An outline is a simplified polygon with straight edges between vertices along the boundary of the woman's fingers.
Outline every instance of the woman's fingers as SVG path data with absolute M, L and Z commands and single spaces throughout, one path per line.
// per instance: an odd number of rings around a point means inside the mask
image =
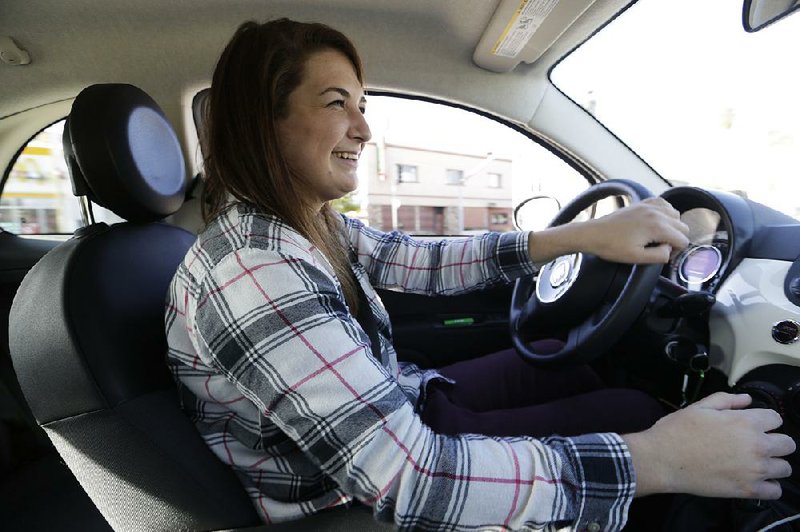
M 773 457 L 782 457 L 790 455 L 796 451 L 796 444 L 793 438 L 785 434 L 779 433 L 773 433 L 766 435 L 770 440 L 767 447 L 767 455 Z M 789 466 L 789 473 L 791 473 L 791 469 Z M 784 478 L 782 477 L 772 477 L 775 478 Z
M 782 494 L 782 490 L 778 482 L 774 480 L 767 480 L 756 484 L 749 490 L 742 494 L 740 498 L 756 499 L 763 500 L 776 500 L 780 498 Z
M 680 250 L 688 245 L 689 227 L 680 220 L 679 213 L 667 202 L 660 198 L 651 198 L 595 220 L 594 226 L 597 230 L 587 242 L 588 246 L 587 251 L 600 257 L 614 262 L 635 263 L 666 263 L 674 250 Z
M 775 480 L 791 476 L 791 466 L 785 458 L 797 449 L 794 440 L 785 434 L 773 432 L 783 422 L 777 412 L 767 409 L 743 409 L 751 400 L 745 395 L 718 393 L 663 418 L 652 427 L 641 433 L 626 436 L 641 485 L 636 488 L 639 495 L 659 491 L 691 493 L 704 496 L 770 499 L 780 497 L 781 487 Z
M 752 402 L 752 397 L 747 394 L 733 394 L 722 392 L 716 392 L 693 404 L 691 408 L 709 408 L 718 410 L 729 409 L 740 409 L 749 406 Z

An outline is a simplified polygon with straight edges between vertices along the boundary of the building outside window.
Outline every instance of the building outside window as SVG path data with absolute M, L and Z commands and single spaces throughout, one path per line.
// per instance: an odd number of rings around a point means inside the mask
M 417 183 L 418 181 L 417 166 L 411 165 L 401 164 L 397 164 L 398 183 Z
M 589 186 L 587 179 L 552 152 L 516 131 L 485 117 L 460 109 L 432 103 L 377 95 L 370 98 L 367 120 L 372 128 L 372 140 L 365 144 L 358 170 L 361 186 L 357 194 L 364 211 L 358 216 L 373 228 L 383 231 L 399 230 L 409 234 L 424 236 L 480 234 L 489 231 L 509 231 L 514 229 L 512 212 L 515 204 L 533 195 L 550 194 L 564 204 Z
M 463 170 L 453 169 L 446 169 L 446 183 L 449 185 L 462 185 L 464 181 L 464 174 Z

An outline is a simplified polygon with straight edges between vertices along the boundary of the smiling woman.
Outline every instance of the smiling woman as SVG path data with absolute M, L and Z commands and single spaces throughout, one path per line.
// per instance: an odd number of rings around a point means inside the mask
M 737 185 L 734 175 L 768 190 L 762 201 L 796 207 L 794 180 L 769 188 L 771 178 L 797 166 L 796 43 L 796 14 L 751 35 L 742 30 L 741 2 L 626 0 L 402 0 L 140 0 L 136 2 L 4 0 L 0 22 L 0 164 L 3 170 L 0 299 L 15 347 L 0 362 L 0 530 L 93 529 L 85 521 L 120 529 L 215 529 L 302 518 L 277 529 L 330 530 L 332 520 L 360 530 L 358 515 L 340 508 L 360 501 L 365 517 L 405 529 L 653 528 L 668 508 L 637 528 L 634 495 L 677 490 L 703 495 L 773 498 L 798 486 L 798 456 L 782 459 L 800 436 L 798 339 L 778 333 L 799 321 L 800 223 L 754 202 L 755 191 Z M 189 228 L 158 283 L 132 258 L 167 259 L 144 237 L 108 261 L 68 259 L 107 234 L 145 235 L 135 220 L 80 229 L 73 239 L 16 234 L 21 231 L 72 230 L 81 209 L 57 211 L 49 194 L 71 195 L 68 177 L 32 172 L 47 148 L 58 157 L 59 134 L 46 146 L 31 137 L 69 114 L 75 133 L 100 119 L 99 107 L 86 103 L 99 79 L 142 88 L 163 111 L 187 158 L 185 180 L 198 185 L 180 211 L 156 225 Z M 123 368 L 121 389 L 133 389 L 129 368 L 143 368 L 117 330 L 158 347 L 144 346 L 170 419 L 149 401 L 135 418 L 171 450 L 157 467 L 144 466 L 137 435 L 78 429 L 88 417 L 106 420 L 105 407 L 69 411 L 65 424 L 42 416 L 42 397 L 61 412 L 103 392 L 95 376 L 68 380 L 55 352 L 82 375 L 90 367 L 72 354 L 92 342 L 60 340 L 40 323 L 70 332 L 77 323 L 110 342 L 84 354 L 101 365 Z M 654 289 L 632 290 L 646 306 L 627 306 L 619 340 L 607 350 L 590 348 L 591 366 L 555 372 L 525 365 L 507 348 L 554 338 L 579 341 L 615 307 L 628 264 L 603 265 L 598 257 L 653 261 L 684 244 L 674 208 L 691 227 L 691 247 L 661 267 Z M 617 194 L 581 212 L 575 227 L 544 229 L 554 215 L 533 204 L 536 233 L 512 232 L 514 205 L 532 196 L 554 196 L 565 210 L 579 193 L 591 198 L 621 178 L 662 196 L 630 206 Z M 593 393 L 560 397 L 596 379 L 611 388 L 644 391 L 672 413 L 638 434 L 607 422 L 606 414 L 628 416 L 643 398 L 610 406 Z M 355 42 L 366 71 L 346 38 L 312 25 L 283 22 L 286 39 L 274 39 L 252 23 L 236 49 L 219 56 L 243 20 L 280 17 L 331 24 Z M 209 135 L 202 134 L 203 164 L 191 121 L 192 96 L 214 90 Z M 577 70 L 578 92 L 567 98 L 550 79 L 592 47 L 595 54 Z M 26 436 L 41 425 L 64 454 L 44 444 L 51 470 L 30 461 Z M 68 466 L 90 497 L 83 513 L 59 482 Z M 92 284 L 77 297 L 60 298 L 50 287 L 73 275 Z M 115 296 L 111 310 L 94 302 L 121 293 L 148 296 L 148 311 Z M 611 122 L 613 109 L 632 115 L 639 127 L 624 131 Z M 789 80 L 750 83 L 778 62 Z M 218 504 L 226 493 L 246 508 L 247 520 L 231 519 L 232 505 Z M 9 45 L 28 54 L 29 64 L 3 62 Z M 633 93 L 604 91 L 614 78 L 632 80 Z M 300 93 L 325 68 L 332 72 L 305 100 Z M 503 124 L 497 128 L 469 129 L 465 115 Z M 553 312 L 527 312 L 550 306 L 547 284 L 565 306 Z M 125 400 L 107 405 L 126 420 L 135 406 Z M 127 123 L 129 107 L 116 102 L 111 110 L 117 124 Z M 196 483 L 202 473 L 219 471 L 231 482 Z M 366 92 L 370 141 L 361 121 L 361 90 Z M 70 110 L 76 99 L 87 105 L 82 127 Z M 165 365 L 166 331 L 179 392 Z M 748 111 L 730 96 L 746 96 L 765 112 Z M 669 183 L 719 184 L 735 194 Z M 29 405 L 35 414 L 28 431 L 17 431 Z M 355 158 L 359 189 L 326 203 L 352 186 Z M 135 286 L 116 269 L 119 264 L 143 281 Z M 552 409 L 560 399 L 574 400 L 572 409 Z M 550 417 L 521 418 L 538 407 Z M 336 201 L 347 212 L 343 217 L 327 208 Z M 228 75 L 212 78 L 217 60 Z M 721 529 L 735 530 L 729 511 Z M 113 269 L 101 278 L 91 264 Z M 203 206 L 210 222 L 200 229 Z M 201 467 L 193 450 L 209 458 Z
M 638 390 L 606 388 L 589 367 L 541 369 L 527 364 L 511 349 L 431 370 L 397 360 L 388 316 L 375 287 L 432 296 L 455 295 L 504 285 L 535 272 L 535 264 L 580 251 L 614 262 L 665 263 L 672 249 L 686 246 L 688 228 L 665 200 L 634 195 L 643 201 L 602 218 L 536 232 L 487 233 L 470 238 L 421 242 L 399 233 L 383 233 L 333 212 L 329 203 L 357 187 L 357 160 L 371 134 L 364 117 L 363 78 L 358 55 L 346 37 L 327 26 L 280 19 L 262 24 L 250 22 L 239 27 L 216 66 L 210 91 L 205 142 L 206 224 L 170 285 L 166 319 L 170 366 L 182 392 L 183 406 L 213 451 L 236 471 L 265 522 L 291 520 L 357 501 L 371 506 L 377 517 L 408 529 L 526 527 L 535 522 L 614 529 L 623 526 L 632 495 L 683 489 L 733 495 L 731 487 L 707 484 L 731 474 L 747 486 L 786 474 L 779 456 L 788 451 L 786 440 L 746 425 L 734 439 L 716 413 L 747 404 L 744 397 L 722 395 L 653 424 L 665 413 L 658 402 Z M 669 438 L 696 438 L 693 419 L 706 416 L 707 449 L 716 449 L 721 440 L 775 439 L 768 453 L 775 466 L 754 476 L 731 472 L 729 464 L 701 479 L 693 472 L 663 481 L 653 458 L 672 464 L 687 458 Z M 560 351 L 560 341 L 534 342 L 537 352 Z M 761 488 L 759 495 L 774 498 L 776 492 Z M 688 462 L 709 458 L 695 452 Z
M 321 208 L 326 202 L 339 198 L 356 189 L 358 160 L 365 143 L 371 138 L 370 130 L 363 116 L 366 104 L 361 79 L 356 73 L 352 63 L 343 53 L 332 50 L 323 50 L 309 57 L 305 64 L 303 81 L 290 95 L 288 100 L 289 114 L 277 123 L 280 146 L 289 170 L 294 177 L 302 182 L 305 194 L 311 198 L 316 198 L 316 208 Z

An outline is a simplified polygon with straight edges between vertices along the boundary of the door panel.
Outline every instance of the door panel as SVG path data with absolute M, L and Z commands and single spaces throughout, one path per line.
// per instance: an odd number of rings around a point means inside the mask
M 508 317 L 512 285 L 462 295 L 433 297 L 382 290 L 378 292 L 391 317 L 394 345 L 401 360 L 411 361 L 423 367 L 440 367 L 448 364 L 501 350 L 510 347 Z

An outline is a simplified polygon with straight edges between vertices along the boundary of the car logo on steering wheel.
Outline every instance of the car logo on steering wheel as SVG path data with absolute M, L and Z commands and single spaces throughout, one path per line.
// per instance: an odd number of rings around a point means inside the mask
M 565 258 L 566 259 L 562 259 L 553 266 L 549 279 L 552 288 L 556 288 L 564 284 L 568 279 L 570 272 L 569 260 Z

